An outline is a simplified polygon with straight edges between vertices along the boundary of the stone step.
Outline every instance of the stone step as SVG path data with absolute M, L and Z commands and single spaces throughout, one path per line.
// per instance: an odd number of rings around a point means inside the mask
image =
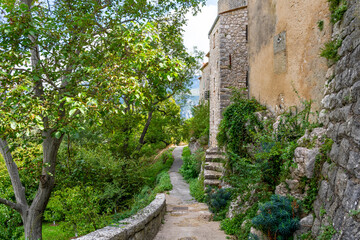
M 221 162 L 224 158 L 225 160 L 225 156 L 218 154 L 216 155 L 206 155 L 205 160 L 205 162 Z
M 221 182 L 220 180 L 210 179 L 206 179 L 204 180 L 204 184 L 205 188 L 207 186 L 218 186 L 222 183 Z
M 215 147 L 211 148 L 210 148 L 206 150 L 206 154 L 208 155 L 209 154 L 220 154 L 221 152 L 221 150 L 219 148 Z
M 204 168 L 207 170 L 211 170 L 221 172 L 223 171 L 223 166 L 224 164 L 220 162 L 205 162 L 205 164 Z
M 206 170 L 205 168 L 204 173 L 204 178 L 207 179 L 220 179 L 218 178 L 222 177 L 222 172 L 215 171 L 211 170 Z

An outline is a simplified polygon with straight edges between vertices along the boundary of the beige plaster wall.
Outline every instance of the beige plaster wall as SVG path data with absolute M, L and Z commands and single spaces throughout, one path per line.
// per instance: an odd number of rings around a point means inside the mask
M 327 0 L 249 0 L 248 4 L 249 18 L 249 87 L 250 95 L 256 98 L 262 103 L 266 105 L 274 112 L 280 112 L 287 107 L 301 104 L 295 90 L 301 98 L 314 101 L 313 109 L 318 110 L 320 106 L 320 102 L 323 96 L 323 89 L 325 82 L 325 77 L 327 70 L 327 61 L 319 56 L 320 50 L 330 38 L 331 34 L 331 26 L 329 22 L 330 15 Z M 275 54 L 274 51 L 274 37 L 285 31 L 286 33 L 286 49 Z M 324 20 L 324 30 L 320 31 L 317 24 L 319 20 Z

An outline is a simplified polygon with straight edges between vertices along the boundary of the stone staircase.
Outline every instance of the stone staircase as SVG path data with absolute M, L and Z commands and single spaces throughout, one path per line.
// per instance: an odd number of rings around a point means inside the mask
M 223 155 L 219 148 L 209 148 L 206 152 L 205 162 L 204 169 L 204 183 L 205 187 L 208 186 L 214 186 L 214 187 L 218 186 L 222 183 L 221 182 L 220 178 L 222 177 L 224 168 L 223 167 L 223 161 L 225 157 Z

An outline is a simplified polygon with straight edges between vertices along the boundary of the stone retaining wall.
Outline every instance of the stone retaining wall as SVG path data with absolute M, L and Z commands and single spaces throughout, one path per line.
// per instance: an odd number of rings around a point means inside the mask
M 312 229 L 313 235 L 317 235 L 321 230 L 321 226 L 332 224 L 337 232 L 332 239 L 338 239 L 347 240 L 360 239 L 360 142 L 360 31 L 360 2 L 357 0 L 347 0 L 348 9 L 344 16 L 342 21 L 336 24 L 334 27 L 333 39 L 339 38 L 343 40 L 342 45 L 339 50 L 340 59 L 328 72 L 328 82 L 324 98 L 322 102 L 324 110 L 321 112 L 320 116 L 324 125 L 327 129 L 327 133 L 334 141 L 330 155 L 332 162 L 331 164 L 325 163 L 322 169 L 323 180 L 321 182 L 318 197 L 314 204 L 314 208 L 316 217 Z
M 116 224 L 97 230 L 79 238 L 76 239 L 80 240 L 145 240 L 151 240 L 155 237 L 158 232 L 163 218 L 165 214 L 166 209 L 166 205 L 165 194 L 158 194 L 155 199 L 146 207 L 133 216 L 123 220 Z

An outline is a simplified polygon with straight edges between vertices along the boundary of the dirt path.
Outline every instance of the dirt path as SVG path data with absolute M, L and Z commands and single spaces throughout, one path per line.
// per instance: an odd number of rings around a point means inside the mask
M 178 171 L 182 164 L 181 155 L 184 147 L 176 147 L 173 153 L 175 160 L 169 172 L 172 184 L 173 184 L 173 189 L 170 193 L 166 195 L 167 213 L 165 216 L 165 222 L 161 227 L 159 232 L 155 238 L 155 240 L 223 240 L 227 238 L 224 232 L 220 230 L 219 223 L 210 221 L 211 213 L 210 213 L 206 204 L 196 202 L 190 195 L 189 186 L 178 172 Z

